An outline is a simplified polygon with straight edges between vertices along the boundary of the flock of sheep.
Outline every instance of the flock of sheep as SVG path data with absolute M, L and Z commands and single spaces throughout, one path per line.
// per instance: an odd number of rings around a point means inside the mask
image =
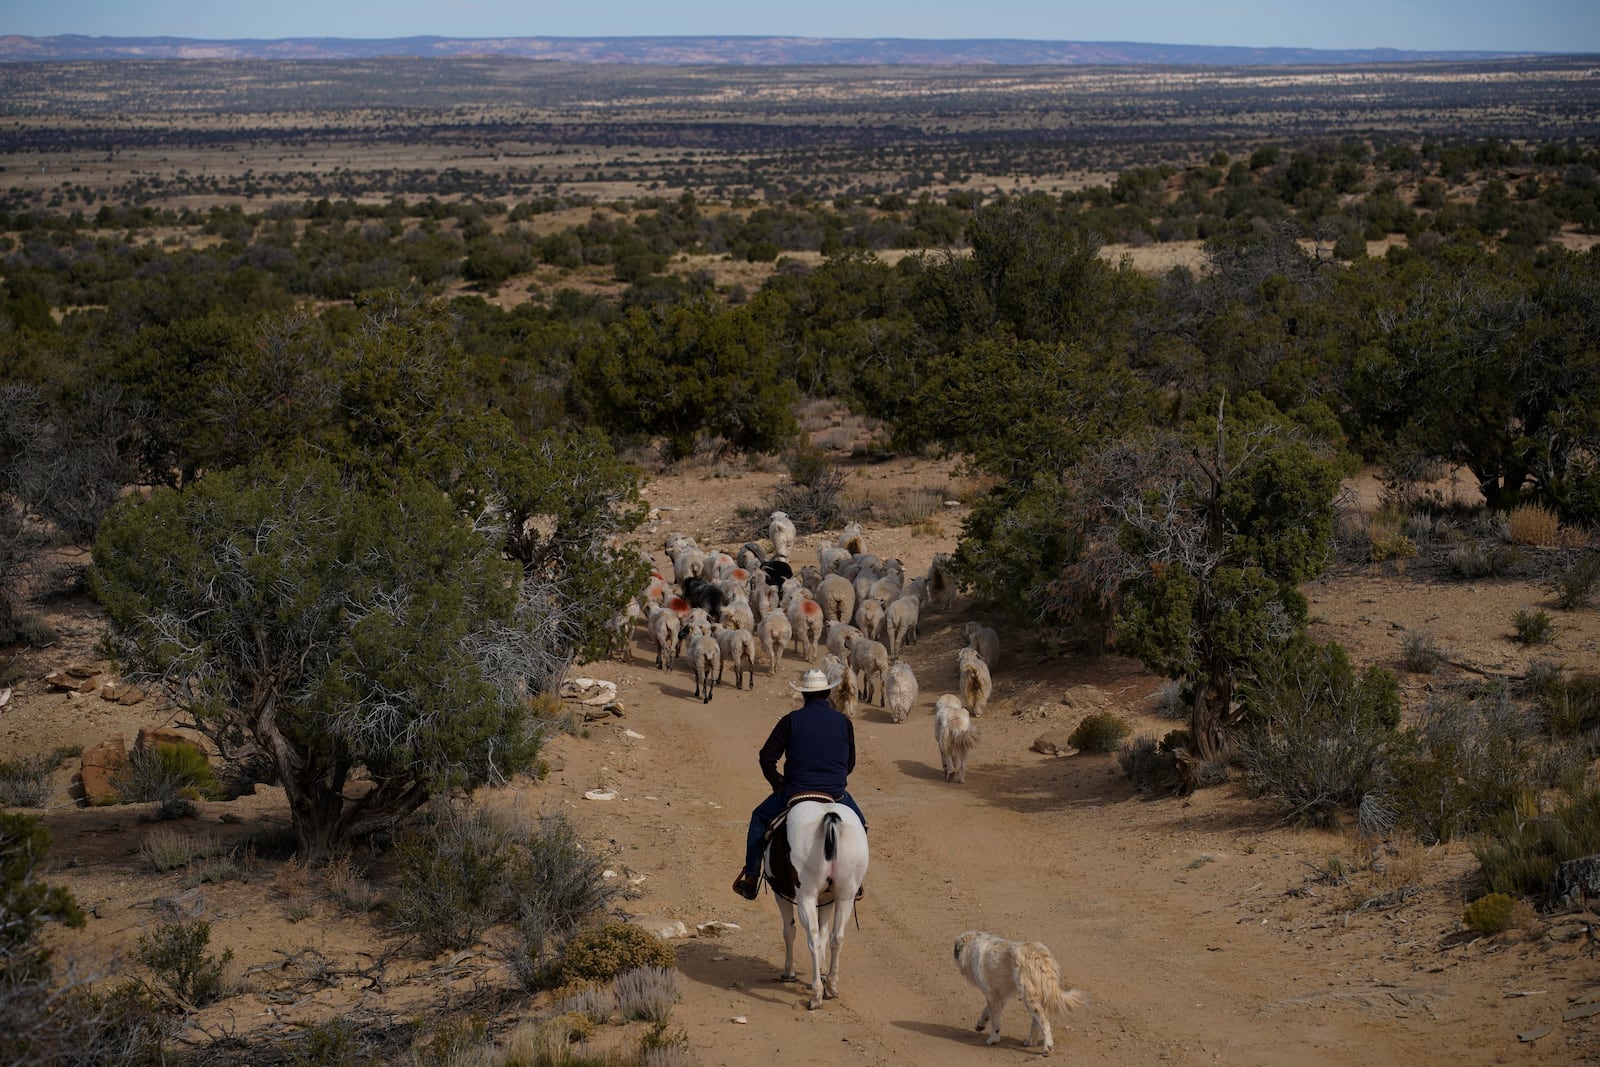
M 770 555 L 758 542 L 747 542 L 736 555 L 701 548 L 688 534 L 670 533 L 662 544 L 673 571 L 670 579 L 659 568 L 618 625 L 624 651 L 630 649 L 633 624 L 642 620 L 657 647 L 656 666 L 667 671 L 683 655 L 695 680 L 695 696 L 707 703 L 729 667 L 740 690 L 748 676 L 752 685 L 759 657 L 764 657 L 773 676 L 786 647 L 811 664 L 825 648 L 821 666 L 833 687 L 832 704 L 853 718 L 861 701 L 885 707 L 895 723 L 906 720 L 920 690 L 915 673 L 900 653 L 916 640 L 923 610 L 949 609 L 956 595 L 946 556 L 936 555 L 924 575 L 907 579 L 903 562 L 870 554 L 859 525 L 848 524 L 836 542 L 819 545 L 817 564 L 805 564 L 796 574 L 789 562 L 796 540 L 795 527 L 784 512 L 776 511 L 769 520 Z M 999 635 L 989 626 L 970 622 L 966 628 L 968 644 L 955 655 L 960 694 L 942 694 L 935 703 L 934 729 L 946 781 L 964 782 L 967 759 L 979 737 L 974 720 L 983 714 L 992 691 L 991 675 L 999 658 Z

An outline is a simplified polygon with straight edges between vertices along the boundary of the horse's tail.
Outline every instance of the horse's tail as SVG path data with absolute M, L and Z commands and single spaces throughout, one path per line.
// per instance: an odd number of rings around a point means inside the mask
M 822 825 L 824 840 L 824 859 L 831 863 L 835 860 L 837 853 L 837 839 L 838 827 L 841 820 L 838 812 L 828 812 L 823 816 Z

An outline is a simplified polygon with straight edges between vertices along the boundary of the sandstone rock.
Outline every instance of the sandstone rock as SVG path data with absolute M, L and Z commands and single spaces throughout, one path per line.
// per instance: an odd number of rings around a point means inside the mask
M 143 702 L 146 698 L 145 691 L 136 687 L 127 687 L 122 690 L 117 699 L 118 704 L 124 706 L 132 706 Z
M 1103 707 L 1111 701 L 1109 694 L 1095 686 L 1089 685 L 1080 685 L 1069 688 L 1061 697 L 1061 703 L 1075 709 L 1093 709 Z
M 72 665 L 64 669 L 64 673 L 71 677 L 83 680 L 95 677 L 105 673 L 105 668 L 98 665 Z
M 665 940 L 684 938 L 688 936 L 687 924 L 680 920 L 674 920 L 660 916 L 636 916 L 630 918 L 627 922 L 648 931 Z
M 1078 750 L 1069 743 L 1070 731 L 1064 730 L 1057 730 L 1048 732 L 1035 739 L 1030 746 L 1031 751 L 1051 756 L 1069 756 L 1077 754 Z
M 107 739 L 83 752 L 78 779 L 82 797 L 87 804 L 94 805 L 112 804 L 117 802 L 118 795 L 111 781 L 126 759 L 127 749 L 125 738 L 118 736 Z

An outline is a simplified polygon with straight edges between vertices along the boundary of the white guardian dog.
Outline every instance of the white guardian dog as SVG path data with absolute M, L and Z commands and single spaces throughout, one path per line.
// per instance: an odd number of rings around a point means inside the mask
M 1000 1041 L 1000 1016 L 1008 1002 L 1015 997 L 1020 997 L 1033 1020 L 1029 1035 L 1022 1045 L 1029 1047 L 1040 1041 L 1045 1054 L 1051 1053 L 1054 1045 L 1048 1013 L 1078 1007 L 1088 999 L 1083 991 L 1063 986 L 1058 966 L 1049 948 L 1038 941 L 1012 941 L 987 932 L 966 931 L 954 939 L 955 966 L 984 994 L 986 1006 L 975 1027 L 979 1031 L 991 1029 L 985 1043 L 992 1046 Z

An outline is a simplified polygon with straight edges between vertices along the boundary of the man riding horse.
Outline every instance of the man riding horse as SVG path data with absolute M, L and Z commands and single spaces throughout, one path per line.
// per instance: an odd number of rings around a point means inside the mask
M 822 670 L 806 669 L 798 683 L 790 682 L 790 687 L 803 697 L 803 705 L 779 719 L 759 753 L 760 768 L 774 791 L 752 813 L 747 834 L 747 847 L 743 868 L 732 889 L 750 901 L 758 896 L 763 845 L 768 825 L 785 810 L 792 798 L 801 793 L 824 793 L 853 810 L 866 826 L 858 805 L 847 790 L 847 780 L 856 763 L 853 722 L 833 706 L 827 696 L 832 688 Z M 783 772 L 778 771 L 778 760 L 784 759 Z

